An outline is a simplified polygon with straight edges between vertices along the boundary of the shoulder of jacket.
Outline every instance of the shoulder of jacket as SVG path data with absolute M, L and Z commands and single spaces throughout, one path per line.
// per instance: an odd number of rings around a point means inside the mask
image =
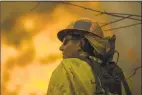
M 62 64 L 70 64 L 75 63 L 73 64 L 80 63 L 85 63 L 87 62 L 78 58 L 69 58 L 67 59 L 63 59 L 61 63 Z
M 85 61 L 78 58 L 67 58 L 69 59 L 64 59 L 61 63 L 64 68 L 73 68 L 71 67 L 75 68 L 73 67 L 77 68 L 75 67 L 81 67 L 79 66 L 86 68 L 90 68 L 89 64 Z

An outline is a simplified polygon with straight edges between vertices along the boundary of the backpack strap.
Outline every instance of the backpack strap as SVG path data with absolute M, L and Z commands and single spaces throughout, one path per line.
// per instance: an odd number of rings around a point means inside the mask
M 118 78 L 118 82 L 119 80 L 121 84 L 121 81 L 123 85 L 127 94 L 125 95 L 132 95 L 128 85 L 126 81 L 122 71 L 121 68 L 120 68 L 117 66 L 115 66 L 115 71 L 114 69 L 113 74 L 111 77 L 110 74 L 108 74 L 107 70 L 104 69 L 105 67 L 101 65 L 105 65 L 101 63 L 103 62 L 102 61 L 96 58 L 96 60 L 94 57 L 91 56 L 87 57 L 78 57 L 78 58 L 87 62 L 91 67 L 93 71 L 94 76 L 96 81 L 96 91 L 94 95 L 109 95 L 109 93 L 114 93 L 110 91 L 112 89 L 107 89 L 110 87 L 105 86 L 104 83 L 107 83 L 103 81 L 105 81 L 108 80 L 103 77 L 110 77 L 110 79 L 115 79 L 115 81 L 117 77 Z M 121 90 L 116 92 L 118 93 L 116 94 L 121 95 L 122 95 L 121 89 L 121 85 L 122 84 L 118 85 L 116 89 L 117 89 L 117 88 Z M 109 81 L 107 82 L 108 84 L 109 82 Z M 115 89 L 115 88 L 116 87 L 112 88 Z
M 103 63 L 100 62 L 102 61 L 94 60 L 95 59 L 91 57 L 89 58 L 92 63 L 92 68 L 94 72 L 93 72 L 95 77 L 98 77 L 99 77 L 100 80 L 99 80 L 96 78 L 95 78 L 96 80 L 96 82 L 99 87 L 104 89 L 105 93 L 104 95 L 109 95 L 110 92 L 113 93 L 115 92 L 111 92 L 111 89 L 109 89 L 108 84 L 106 87 L 106 82 L 107 84 L 112 83 L 108 81 L 114 81 L 115 83 L 115 80 L 118 84 L 117 83 L 118 87 L 117 85 L 118 89 L 117 94 L 122 95 L 121 86 L 121 81 L 125 89 L 126 93 L 126 95 L 132 95 L 132 94 L 129 87 L 127 83 L 124 75 L 121 69 L 121 67 L 120 69 L 117 65 L 115 68 L 115 70 L 111 71 L 115 74 L 112 75 L 108 74 L 108 72 L 104 69 L 105 67 Z M 110 77 L 111 80 L 107 80 L 107 78 L 105 79 L 104 77 Z M 101 85 L 98 84 L 100 83 Z M 117 74 L 118 73 L 120 74 Z
M 96 91 L 95 95 L 109 95 L 109 93 L 107 87 L 106 88 L 102 82 L 102 79 L 103 75 L 102 77 L 103 73 L 102 75 L 102 69 L 98 63 L 97 58 L 96 61 L 90 57 L 89 58 L 90 62 L 91 60 L 92 66 L 92 67 L 95 79 L 96 79 Z M 100 60 L 99 62 L 101 62 Z
M 93 61 L 93 59 L 89 58 L 89 56 L 88 57 L 81 57 L 80 55 L 79 57 L 76 57 L 87 62 L 89 66 L 90 65 L 91 68 L 91 67 L 94 75 L 95 81 L 96 82 L 96 90 L 95 93 L 93 95 L 108 95 L 108 94 L 105 94 L 105 91 L 101 82 L 101 79 L 100 79 L 99 74 L 98 75 L 99 71 L 97 69 L 99 68 L 97 66 L 94 66 L 94 62 L 92 62 Z M 95 70 L 96 69 L 96 70 Z M 94 70 L 95 70 L 95 71 Z
M 125 89 L 126 93 L 126 95 L 132 95 L 132 93 L 128 85 L 124 75 L 122 71 L 121 73 L 120 76 L 121 74 L 120 78 L 123 85 Z
M 126 92 L 126 95 L 132 95 L 131 91 L 128 85 L 122 70 L 121 69 L 117 64 L 114 68 L 113 73 L 113 75 L 115 79 L 119 79 L 120 81 L 120 83 L 121 81 L 123 85 Z

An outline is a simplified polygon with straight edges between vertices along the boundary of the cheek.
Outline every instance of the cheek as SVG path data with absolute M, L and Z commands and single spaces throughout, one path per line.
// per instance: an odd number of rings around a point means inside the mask
M 73 54 L 77 52 L 77 45 L 70 43 L 68 43 L 64 49 L 64 53 L 65 52 L 69 54 Z
M 66 48 L 65 50 L 69 52 L 67 53 L 74 54 L 77 52 L 78 47 L 74 44 L 69 44 Z
M 70 43 L 68 43 L 64 48 L 65 53 L 66 52 L 69 52 L 72 48 L 73 45 Z

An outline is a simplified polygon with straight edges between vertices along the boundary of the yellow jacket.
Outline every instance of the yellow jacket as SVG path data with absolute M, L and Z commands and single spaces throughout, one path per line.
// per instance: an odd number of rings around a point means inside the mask
M 49 84 L 47 95 L 93 95 L 93 94 L 95 91 L 95 81 L 91 68 L 88 64 L 88 63 L 84 61 L 77 58 L 71 58 L 67 59 L 64 59 L 61 63 L 55 70 L 52 74 Z
M 59 65 L 53 72 L 50 80 L 48 88 L 47 95 L 94 95 L 94 94 L 96 90 L 96 85 L 95 80 L 92 69 L 91 68 L 88 63 L 84 61 L 77 58 L 67 58 L 69 59 L 64 59 Z M 122 86 L 122 95 L 126 95 L 123 85 Z M 109 95 L 117 95 L 119 94 L 115 94 L 109 93 Z M 132 81 L 127 81 L 129 85 Z

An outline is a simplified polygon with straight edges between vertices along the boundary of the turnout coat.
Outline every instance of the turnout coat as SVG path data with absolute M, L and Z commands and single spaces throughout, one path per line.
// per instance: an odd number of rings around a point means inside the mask
M 84 61 L 77 58 L 70 58 L 68 59 L 64 59 L 59 65 L 53 72 L 51 77 L 48 89 L 47 95 L 93 95 L 93 94 L 95 91 L 95 81 L 92 71 L 91 67 L 89 66 L 87 62 Z
M 59 65 L 53 72 L 51 77 L 50 80 L 48 88 L 47 95 L 95 95 L 96 87 L 96 83 L 95 79 L 91 66 L 85 61 L 78 58 L 69 58 L 67 59 L 63 59 L 63 60 Z M 123 85 L 122 86 L 122 95 L 126 95 Z M 117 95 L 119 94 L 115 94 L 109 93 L 109 95 Z M 100 95 L 105 95 L 103 94 L 102 94 Z

